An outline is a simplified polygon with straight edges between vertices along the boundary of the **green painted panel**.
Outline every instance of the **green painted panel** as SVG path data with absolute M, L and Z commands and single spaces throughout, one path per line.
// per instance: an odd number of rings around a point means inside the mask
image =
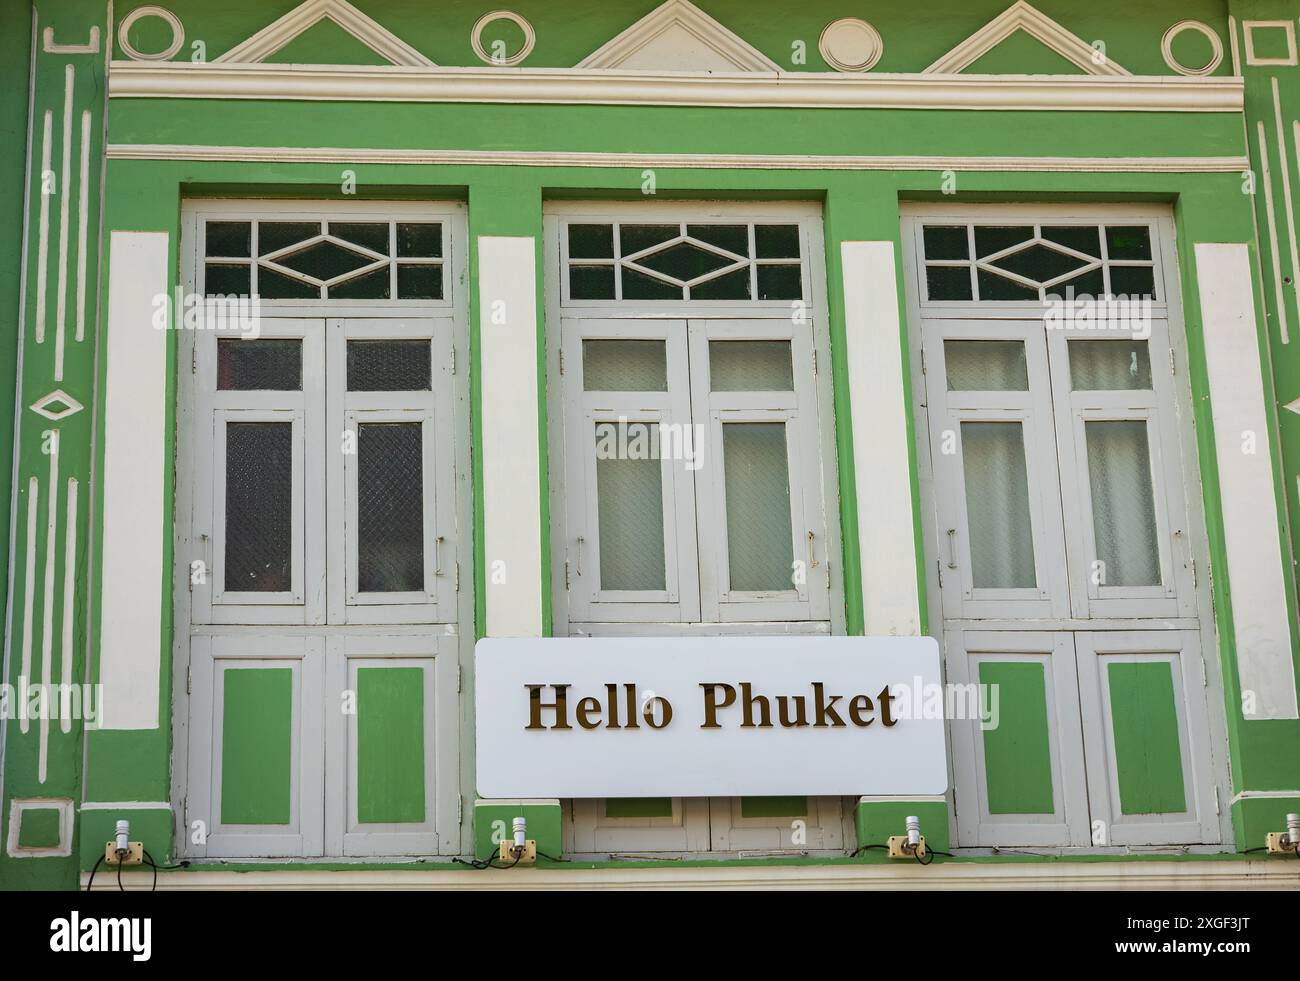
M 1181 758 L 1176 696 L 1170 662 L 1111 662 L 1107 674 L 1121 807 L 1122 814 L 1182 813 L 1187 808 Z
M 387 65 L 388 61 L 351 35 L 331 20 L 327 19 L 315 24 L 265 60 L 270 63 L 374 65 Z
M 293 687 L 292 669 L 286 668 L 229 668 L 224 670 L 224 699 L 222 721 L 221 798 L 221 820 L 223 824 L 289 824 L 291 815 Z
M 741 818 L 805 817 L 809 811 L 806 796 L 781 796 L 779 797 L 745 797 L 741 799 Z
M 416 667 L 399 668 L 362 668 L 357 670 L 357 797 L 358 819 L 360 823 L 391 823 L 422 822 L 426 819 L 425 798 L 425 735 L 424 669 Z
M 1051 765 L 1051 751 L 1047 709 L 1047 695 L 1044 665 L 1038 662 L 984 661 L 979 664 L 979 682 L 984 685 L 997 685 L 1000 702 L 1000 719 L 998 727 L 983 732 L 988 805 L 991 814 L 1049 814 L 1055 810 Z
M 60 844 L 60 810 L 56 808 L 31 808 L 21 811 L 21 821 L 19 829 L 18 844 L 20 848 L 54 848 Z
M 631 818 L 672 817 L 672 798 L 607 798 L 605 802 L 605 816 L 609 818 Z
M 1045 74 L 1078 75 L 1084 74 L 1083 70 L 1030 35 L 1022 31 L 1018 31 L 995 46 L 963 71 L 967 74 Z

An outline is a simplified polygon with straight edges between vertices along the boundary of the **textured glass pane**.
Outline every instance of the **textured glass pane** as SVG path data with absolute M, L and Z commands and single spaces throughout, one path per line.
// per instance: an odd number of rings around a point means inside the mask
M 388 222 L 329 222 L 329 233 L 348 242 L 357 244 L 386 256 L 390 253 L 390 226 Z
M 569 249 L 568 254 L 571 259 L 582 259 L 613 258 L 614 254 L 613 243 L 613 226 L 609 224 L 570 224 L 568 228 Z
M 1086 264 L 1083 260 L 1057 251 L 1044 246 L 1036 244 L 1025 249 L 1011 254 L 995 261 L 994 265 L 1038 282 L 1044 282 L 1080 268 Z
M 224 589 L 228 592 L 286 592 L 292 589 L 291 568 L 293 493 L 292 464 L 292 424 L 288 422 L 232 423 L 226 425 L 226 507 Z
M 620 226 L 620 237 L 621 255 L 627 257 L 639 251 L 668 241 L 680 235 L 680 227 L 676 225 L 625 225 Z
M 968 266 L 949 267 L 945 266 L 927 266 L 926 272 L 927 284 L 927 295 L 930 300 L 973 300 L 970 271 Z
M 979 270 L 977 274 L 978 278 L 979 298 L 983 300 L 1037 300 L 1039 297 L 1037 288 L 1027 287 L 996 274 L 985 270 Z
M 613 299 L 615 295 L 615 270 L 614 266 L 592 266 L 570 265 L 569 272 L 570 297 L 574 299 Z
M 264 267 L 258 267 L 258 293 L 261 298 L 270 299 L 320 299 L 320 287 L 305 283 Z
M 1052 287 L 1049 291 L 1051 295 L 1062 297 L 1072 296 L 1077 297 L 1101 297 L 1105 292 L 1104 275 L 1101 268 L 1096 268 L 1061 282 Z
M 396 233 L 398 257 L 439 258 L 443 256 L 442 241 L 442 226 L 438 223 L 397 223 Z
M 926 226 L 923 232 L 925 257 L 930 260 L 952 260 L 969 258 L 968 230 L 966 226 Z
M 1149 266 L 1119 266 L 1111 265 L 1109 269 L 1111 294 L 1138 297 L 1148 296 L 1155 300 L 1154 269 Z
M 713 391 L 793 391 L 791 345 L 789 341 L 744 340 L 740 341 L 710 341 L 709 350 L 711 385 Z
M 977 588 L 1030 588 L 1036 585 L 1029 505 L 1028 481 L 1021 422 L 962 422 L 961 434 L 973 585 Z
M 767 300 L 801 299 L 803 295 L 801 269 L 800 265 L 759 265 L 757 269 L 758 299 Z
M 333 299 L 389 299 L 391 294 L 391 284 L 390 267 L 386 265 L 379 269 L 335 285 L 328 288 L 328 296 Z
M 251 257 L 251 225 L 250 221 L 234 222 L 209 221 L 205 225 L 205 255 L 211 257 Z
M 732 260 L 687 242 L 681 242 L 637 259 L 637 264 L 684 282 L 733 264 Z
M 272 338 L 246 339 L 219 338 L 218 345 L 217 389 L 222 390 L 261 390 L 296 391 L 302 389 L 302 344 L 301 340 Z
M 584 389 L 588 391 L 667 391 L 667 375 L 665 342 L 661 340 L 631 340 L 583 340 L 583 361 Z
M 664 590 L 666 586 L 661 460 L 656 459 L 597 459 L 597 500 L 600 546 L 600 590 Z
M 290 222 L 262 221 L 258 224 L 258 255 L 265 255 L 321 234 L 322 226 L 320 222 Z
M 1059 227 L 1043 227 L 1041 231 L 1042 237 L 1050 241 L 1064 245 L 1091 256 L 1100 258 L 1100 232 L 1097 226 L 1063 226 Z
M 1028 383 L 1025 344 L 1018 340 L 945 340 L 944 345 L 948 391 L 1028 391 Z
M 341 247 L 332 242 L 325 241 L 274 260 L 277 264 L 320 280 L 327 280 L 359 269 L 376 261 L 371 258 Z
M 743 257 L 749 257 L 749 231 L 747 225 L 688 225 L 687 230 L 688 235 L 699 240 L 724 249 Z
M 1082 340 L 1069 342 L 1068 348 L 1072 386 L 1075 390 L 1148 390 L 1152 388 L 1152 381 L 1147 342 L 1131 340 Z
M 439 265 L 407 264 L 398 264 L 397 274 L 398 292 L 398 299 L 443 299 L 443 267 Z
M 1106 232 L 1108 259 L 1152 259 L 1149 227 L 1141 226 L 1134 227 L 1107 227 Z
M 1033 227 L 1017 226 L 978 226 L 975 230 L 976 255 L 982 258 L 1023 242 L 1030 240 L 1034 237 Z
M 357 443 L 358 586 L 360 592 L 422 591 L 424 587 L 422 424 L 418 423 L 359 424 Z
M 1146 424 L 1145 420 L 1106 420 L 1085 422 L 1097 559 L 1104 563 L 1102 584 L 1110 586 L 1147 586 L 1161 583 L 1152 475 Z
M 624 268 L 621 273 L 623 295 L 624 299 L 662 299 L 679 300 L 683 298 L 683 287 L 669 284 L 629 268 Z
M 737 591 L 792 590 L 793 546 L 791 531 L 791 511 L 785 423 L 734 423 L 723 426 L 723 446 L 730 588 Z
M 427 391 L 431 389 L 431 354 L 430 341 L 426 339 L 387 339 L 383 340 L 348 340 L 347 345 L 347 387 L 349 391 Z
M 205 294 L 209 296 L 224 295 L 250 296 L 251 292 L 251 271 L 249 266 L 245 265 L 238 266 L 210 264 L 205 265 Z
M 799 225 L 756 225 L 755 233 L 756 258 L 789 259 L 801 259 Z
M 746 267 L 691 287 L 690 292 L 692 299 L 711 300 L 750 300 L 750 269 Z

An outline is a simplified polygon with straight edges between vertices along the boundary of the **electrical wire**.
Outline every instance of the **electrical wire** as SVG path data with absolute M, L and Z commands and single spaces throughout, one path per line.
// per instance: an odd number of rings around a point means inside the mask
M 93 886 L 94 877 L 104 860 L 104 856 L 100 854 L 93 868 L 86 886 L 86 891 L 89 892 Z

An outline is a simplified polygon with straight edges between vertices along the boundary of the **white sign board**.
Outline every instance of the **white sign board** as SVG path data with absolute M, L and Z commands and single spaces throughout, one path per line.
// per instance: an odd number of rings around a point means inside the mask
M 934 638 L 792 637 L 484 639 L 476 647 L 477 792 L 484 798 L 835 795 L 941 795 L 948 789 L 943 712 L 939 651 Z

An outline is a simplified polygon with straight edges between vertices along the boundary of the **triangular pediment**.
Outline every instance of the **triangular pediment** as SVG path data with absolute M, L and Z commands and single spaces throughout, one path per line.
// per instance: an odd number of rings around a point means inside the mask
M 256 64 L 265 61 L 322 22 L 328 20 L 386 61 L 394 65 L 412 67 L 435 67 L 434 63 L 346 0 L 308 0 L 234 48 L 214 60 L 218 63 Z
M 1022 32 L 1044 45 L 1053 52 L 1087 74 L 1102 76 L 1130 76 L 1130 72 L 1109 58 L 1098 61 L 1093 46 L 1023 0 L 1017 2 L 951 50 L 926 69 L 924 74 L 956 74 L 964 71 L 1013 35 Z
M 780 72 L 778 65 L 688 0 L 668 0 L 660 6 L 594 52 L 575 67 L 582 69 L 607 69 L 706 72 Z

